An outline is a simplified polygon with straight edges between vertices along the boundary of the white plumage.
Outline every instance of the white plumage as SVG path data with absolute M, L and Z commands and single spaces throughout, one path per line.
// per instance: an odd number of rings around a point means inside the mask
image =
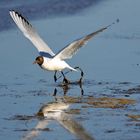
M 77 71 L 77 70 L 73 68 L 64 61 L 66 59 L 70 59 L 78 50 L 80 48 L 84 45 L 93 37 L 97 34 L 103 31 L 113 24 L 109 25 L 98 30 L 97 31 L 85 36 L 81 38 L 76 40 L 65 47 L 56 54 L 50 49 L 50 48 L 41 38 L 32 26 L 22 15 L 17 12 L 13 10 L 14 11 L 10 11 L 10 14 L 12 18 L 18 27 L 23 33 L 25 37 L 29 39 L 34 45 L 37 49 L 40 55 L 40 57 L 37 57 L 35 63 L 37 63 L 41 66 L 40 67 L 46 70 L 55 71 L 61 71 L 66 68 L 71 69 L 69 70 Z

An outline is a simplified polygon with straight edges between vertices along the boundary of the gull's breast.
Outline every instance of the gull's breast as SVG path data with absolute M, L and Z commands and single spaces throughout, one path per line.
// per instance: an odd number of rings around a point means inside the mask
M 58 70 L 56 71 L 60 71 L 68 67 L 68 64 L 64 61 L 62 61 L 58 59 L 50 59 L 46 58 L 48 59 L 44 59 L 44 61 L 41 67 L 46 70 L 53 71 Z

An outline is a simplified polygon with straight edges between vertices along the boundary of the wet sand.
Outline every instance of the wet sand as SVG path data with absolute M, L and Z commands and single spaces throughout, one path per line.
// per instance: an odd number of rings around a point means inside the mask
M 34 17 L 29 20 L 37 30 L 44 40 L 46 40 L 50 47 L 56 52 L 74 40 L 111 23 L 119 19 L 119 22 L 110 27 L 108 30 L 98 35 L 83 48 L 70 60 L 68 62 L 73 66 L 80 66 L 84 72 L 84 80 L 82 85 L 76 84 L 71 84 L 67 86 L 61 85 L 62 78 L 56 83 L 53 82 L 53 73 L 42 71 L 37 65 L 31 65 L 38 53 L 28 40 L 24 38 L 20 31 L 16 28 L 14 23 L 10 19 L 10 26 L 11 30 L 5 30 L 1 31 L 0 36 L 1 45 L 0 50 L 0 62 L 1 66 L 0 73 L 1 77 L 0 84 L 0 108 L 1 112 L 0 123 L 0 139 L 8 139 L 12 140 L 21 139 L 27 140 L 36 139 L 45 139 L 62 140 L 67 138 L 67 140 L 77 139 L 86 140 L 130 140 L 132 139 L 139 140 L 140 126 L 140 100 L 139 96 L 140 90 L 140 80 L 139 76 L 140 72 L 140 50 L 139 46 L 140 38 L 139 24 L 140 26 L 139 13 L 139 1 L 123 0 L 116 1 L 103 1 L 70 15 L 68 14 L 51 16 L 47 18 L 43 16 L 40 18 Z M 73 83 L 79 78 L 80 74 L 78 73 L 69 73 L 67 76 Z M 25 12 L 25 16 L 30 19 L 31 15 L 37 15 L 34 12 L 29 14 Z

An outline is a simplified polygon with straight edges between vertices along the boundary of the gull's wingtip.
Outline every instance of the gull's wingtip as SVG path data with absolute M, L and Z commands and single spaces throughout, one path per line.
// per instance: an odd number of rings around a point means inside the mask
M 12 16 L 13 15 L 17 15 L 22 17 L 22 15 L 18 12 L 15 10 L 9 10 L 9 14 Z
M 13 19 L 15 12 L 14 10 L 9 10 L 9 14 L 11 17 Z
M 12 18 L 13 16 L 13 15 L 17 13 L 15 10 L 9 10 L 9 13 Z
M 12 13 L 16 13 L 16 11 L 14 10 L 9 10 L 9 14 L 11 15 Z
M 9 10 L 9 14 L 11 15 L 14 11 L 13 10 Z
M 119 18 L 116 19 L 116 20 L 107 26 L 106 25 L 106 29 L 111 26 L 115 24 L 120 22 Z

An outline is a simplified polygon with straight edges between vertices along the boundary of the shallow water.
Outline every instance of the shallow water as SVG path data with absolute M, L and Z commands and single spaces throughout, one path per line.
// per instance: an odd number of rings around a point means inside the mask
M 113 140 L 111 139 L 129 140 L 133 139 L 138 140 L 140 131 L 140 103 L 140 99 L 139 95 L 140 91 L 140 80 L 139 76 L 140 72 L 140 50 L 139 46 L 140 38 L 140 33 L 139 29 L 140 21 L 137 17 L 139 17 L 139 0 L 123 0 L 113 1 L 107 0 L 88 6 L 83 10 L 75 11 L 76 14 L 71 14 L 65 13 L 60 15 L 54 12 L 54 16 L 41 16 L 42 11 L 37 13 L 31 12 L 24 12 L 26 8 L 22 9 L 21 10 L 30 21 L 42 37 L 49 45 L 56 52 L 73 40 L 105 26 L 119 19 L 119 22 L 115 24 L 107 30 L 97 36 L 92 40 L 74 56 L 72 60 L 67 61 L 73 66 L 80 66 L 84 72 L 84 80 L 82 86 L 74 83 L 67 86 L 61 86 L 62 79 L 59 79 L 57 83 L 54 83 L 53 78 L 53 73 L 42 71 L 37 65 L 31 65 L 37 55 L 37 51 L 33 48 L 31 43 L 27 39 L 26 40 L 8 16 L 4 18 L 9 18 L 9 22 L 8 26 L 1 28 L 0 39 L 1 44 L 0 51 L 0 62 L 1 66 L 0 71 L 0 108 L 1 112 L 0 123 L 0 139 L 8 139 L 12 140 L 19 139 L 45 139 L 62 140 L 67 138 L 69 140 L 73 139 L 92 140 Z M 66 76 L 72 81 L 75 82 L 79 77 L 81 73 L 70 73 Z M 21 5 L 23 3 L 10 3 L 14 7 Z M 34 2 L 26 5 L 33 5 L 39 1 Z M 5 30 L 8 28 L 15 28 L 12 30 Z

